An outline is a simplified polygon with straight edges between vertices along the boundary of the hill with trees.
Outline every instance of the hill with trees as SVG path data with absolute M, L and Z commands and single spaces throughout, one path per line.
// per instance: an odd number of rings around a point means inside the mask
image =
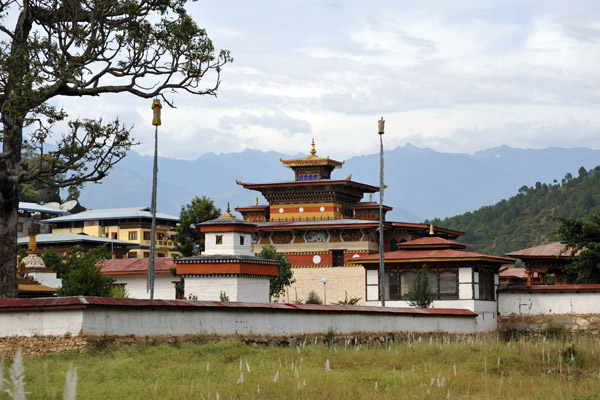
M 427 222 L 438 226 L 465 231 L 466 235 L 459 241 L 469 244 L 471 250 L 496 255 L 503 255 L 509 252 L 539 245 L 555 240 L 553 232 L 559 224 L 553 217 L 579 218 L 600 211 L 600 165 L 588 171 L 584 167 L 580 167 L 577 178 L 568 172 L 560 182 L 548 184 L 537 182 L 533 187 L 523 186 L 515 196 L 501 201 L 494 205 L 482 207 L 475 211 L 443 219 L 437 218 Z

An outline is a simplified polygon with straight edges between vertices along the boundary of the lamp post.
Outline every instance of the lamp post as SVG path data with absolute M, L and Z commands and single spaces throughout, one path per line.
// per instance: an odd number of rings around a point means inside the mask
M 154 299 L 154 280 L 155 258 L 156 236 L 156 202 L 157 180 L 157 174 L 158 170 L 157 165 L 158 130 L 158 126 L 161 125 L 161 109 L 162 107 L 160 102 L 157 97 L 152 103 L 153 117 L 152 123 L 155 127 L 155 138 L 153 170 L 152 196 L 151 201 L 152 224 L 151 225 L 151 243 L 149 264 L 147 282 L 147 289 L 150 293 L 150 299 Z
M 380 193 L 379 216 L 379 231 L 380 235 L 379 239 L 380 247 L 379 251 L 380 255 L 380 291 L 381 305 L 385 308 L 385 278 L 384 255 L 384 245 L 383 222 L 383 207 L 382 209 L 384 193 L 384 169 L 383 146 L 382 138 L 384 133 L 384 126 L 385 122 L 382 116 L 378 123 L 378 132 L 380 139 Z
M 322 303 L 326 304 L 326 285 L 328 281 L 328 278 L 325 277 L 320 279 L 324 286 L 324 302 Z

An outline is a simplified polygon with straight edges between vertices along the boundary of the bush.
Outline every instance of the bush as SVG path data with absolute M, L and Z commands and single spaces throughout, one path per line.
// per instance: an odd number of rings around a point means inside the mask
M 563 338 L 565 335 L 565 329 L 562 325 L 555 323 L 550 323 L 546 325 L 545 325 L 542 330 L 545 336 L 549 338 Z
M 430 290 L 428 277 L 427 270 L 427 266 L 423 265 L 421 270 L 417 272 L 416 276 L 410 289 L 408 297 L 409 303 L 411 307 L 426 308 L 430 306 L 434 299 L 434 297 Z
M 322 302 L 321 298 L 317 295 L 315 291 L 311 291 L 308 296 L 307 300 L 306 300 L 305 304 L 322 304 Z

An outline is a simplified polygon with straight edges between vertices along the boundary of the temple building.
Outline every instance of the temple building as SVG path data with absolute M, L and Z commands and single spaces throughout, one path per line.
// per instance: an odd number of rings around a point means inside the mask
M 468 251 L 465 244 L 435 236 L 428 236 L 399 244 L 398 250 L 384 253 L 385 281 L 385 297 L 387 306 L 400 307 L 410 307 L 411 292 L 416 274 L 426 266 L 429 288 L 433 298 L 432 308 L 440 308 L 467 309 L 478 313 L 477 322 L 488 329 L 495 329 L 497 314 L 497 291 L 499 284 L 499 269 L 504 264 L 514 264 L 517 260 Z M 381 283 L 379 278 L 380 264 L 379 254 L 358 257 L 351 262 L 364 266 L 365 272 L 367 305 L 380 305 Z
M 350 260 L 378 252 L 379 204 L 373 201 L 372 195 L 379 191 L 378 187 L 353 181 L 351 173 L 344 179 L 331 178 L 335 169 L 341 168 L 345 162 L 318 156 L 313 139 L 310 155 L 306 157 L 281 161 L 284 167 L 292 169 L 294 180 L 282 182 L 256 183 L 236 182 L 244 188 L 260 192 L 269 203 L 252 205 L 234 209 L 242 214 L 244 221 L 255 223 L 258 229 L 252 236 L 253 252 L 258 253 L 265 244 L 273 244 L 279 253 L 284 253 L 292 266 L 296 282 L 289 290 L 283 301 L 294 302 L 305 300 L 311 290 L 320 293 L 323 289 L 320 278 L 327 278 L 327 303 L 334 303 L 349 298 L 361 298 L 359 304 L 364 304 L 366 296 L 365 273 L 362 266 L 350 264 Z M 385 214 L 393 208 L 383 205 L 385 251 L 396 250 L 399 243 L 429 235 L 430 225 L 385 221 Z M 454 239 L 465 233 L 432 226 L 433 235 L 448 239 Z M 368 195 L 368 201 L 363 200 Z

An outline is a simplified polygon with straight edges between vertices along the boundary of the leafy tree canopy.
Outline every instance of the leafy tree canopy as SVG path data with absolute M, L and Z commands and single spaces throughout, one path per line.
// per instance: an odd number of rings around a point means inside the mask
M 62 286 L 58 291 L 58 296 L 90 296 L 113 297 L 113 290 L 114 279 L 100 273 L 101 267 L 101 262 L 111 257 L 105 245 L 100 247 L 90 250 L 83 255 L 79 246 L 74 246 L 70 248 L 66 255 L 62 256 L 50 249 L 45 250 L 42 256 L 46 265 L 54 270 L 62 280 Z
M 565 244 L 566 248 L 572 248 L 572 253 L 574 260 L 572 264 L 567 267 L 567 271 L 576 276 L 576 283 L 592 283 L 596 284 L 600 283 L 600 211 L 581 218 L 574 218 L 556 217 L 560 224 L 555 232 L 559 241 Z
M 130 134 L 130 129 L 117 120 L 85 119 L 69 120 L 67 111 L 56 106 L 55 98 L 62 96 L 76 97 L 97 96 L 112 93 L 127 93 L 147 99 L 159 97 L 171 106 L 173 102 L 164 96 L 177 90 L 199 95 L 215 95 L 219 86 L 221 67 L 232 60 L 227 51 L 216 52 L 206 32 L 194 22 L 185 9 L 186 0 L 73 0 L 67 1 L 41 0 L 0 0 L 0 139 L 2 146 L 0 157 L 0 277 L 0 298 L 17 296 L 16 263 L 16 228 L 20 184 L 37 181 L 49 186 L 78 186 L 85 182 L 101 180 L 115 163 L 122 159 L 135 141 Z M 39 159 L 33 163 L 22 162 L 25 141 Z M 203 85 L 204 78 L 211 78 L 212 84 Z M 61 123 L 61 132 L 55 132 L 56 123 Z M 50 151 L 43 144 L 54 141 Z
M 264 246 L 258 256 L 267 259 L 278 260 L 280 263 L 277 276 L 271 278 L 270 283 L 270 297 L 274 298 L 278 298 L 285 293 L 285 288 L 291 285 L 295 282 L 291 265 L 285 255 L 277 252 L 275 246 L 269 244 Z
M 218 218 L 221 214 L 221 210 L 214 205 L 214 201 L 205 196 L 200 197 L 195 196 L 189 204 L 182 206 L 180 217 L 180 222 L 178 228 L 178 248 L 182 255 L 186 257 L 200 254 L 205 248 L 204 234 L 200 232 L 199 224 L 206 221 Z

